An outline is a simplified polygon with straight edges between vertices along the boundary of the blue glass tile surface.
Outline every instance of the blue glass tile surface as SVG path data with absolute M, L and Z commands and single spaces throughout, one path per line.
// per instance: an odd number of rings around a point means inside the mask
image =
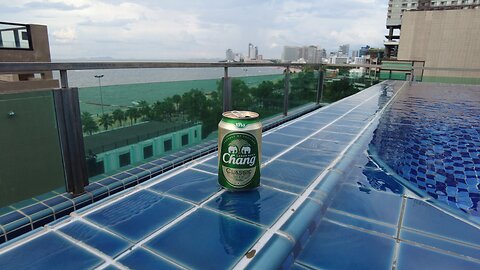
M 204 164 L 215 167 L 219 168 L 218 167 L 218 154 L 216 155 L 214 155 L 214 157 L 202 163 Z
M 262 157 L 264 160 L 264 157 L 273 157 L 277 155 L 288 148 L 288 146 L 278 144 L 268 143 L 266 142 L 262 144 Z
M 336 158 L 338 154 L 336 153 L 324 151 L 320 151 L 303 148 L 295 148 L 280 157 L 280 159 L 284 160 L 293 161 L 299 163 L 306 164 L 319 167 L 320 168 L 326 167 L 329 164 Z
M 262 141 L 265 142 L 269 142 L 278 144 L 282 144 L 290 146 L 295 144 L 302 140 L 303 138 L 296 136 L 288 136 L 291 134 L 286 135 L 284 134 L 280 134 L 276 132 L 263 136 Z
M 319 150 L 333 152 L 339 153 L 340 152 L 346 147 L 346 145 L 342 143 L 315 139 L 309 139 L 299 145 L 299 147 L 314 150 Z
M 288 126 L 283 128 L 282 128 L 277 131 L 278 132 L 282 134 L 290 134 L 302 137 L 306 137 L 316 132 L 316 131 L 310 129 L 296 128 Z
M 0 265 L 3 270 L 34 269 L 57 269 L 62 270 L 66 268 L 77 269 L 88 269 L 97 266 L 103 262 L 100 258 L 94 255 L 53 233 L 49 233 L 26 243 L 19 248 L 14 249 L 0 255 Z
M 465 260 L 461 258 L 428 250 L 423 248 L 410 245 L 409 244 L 401 243 L 398 257 L 397 262 L 397 269 L 400 270 L 425 269 L 448 270 L 456 269 L 469 270 L 480 269 L 480 264 Z
M 113 231 L 128 238 L 135 241 L 145 237 L 161 227 L 165 224 L 189 209 L 191 205 L 181 201 L 159 195 L 149 191 L 143 190 L 127 197 L 111 205 L 85 216 L 90 220 L 102 226 L 108 227 Z
M 296 197 L 296 196 L 269 188 L 262 186 L 252 191 L 234 192 L 225 192 L 208 203 L 207 206 L 233 215 L 247 219 L 254 222 L 269 226 L 288 208 Z
M 337 212 L 335 211 L 327 210 L 324 217 L 331 220 L 348 225 L 351 225 L 359 228 L 384 234 L 392 237 L 396 236 L 397 230 L 397 226 L 393 224 L 389 226 L 386 224 L 373 222 L 361 219 L 353 216 L 349 216 L 348 213 Z
M 17 211 L 15 211 L 1 216 L 0 219 L 0 225 L 5 225 L 18 220 L 23 219 L 28 220 L 25 215 Z
M 403 226 L 410 228 L 435 234 L 452 239 L 475 244 L 480 246 L 480 234 L 478 229 L 456 218 L 444 213 L 441 211 L 423 202 L 409 198 L 406 205 L 405 213 L 403 222 Z
M 312 268 L 321 269 L 391 269 L 392 258 L 394 251 L 395 240 L 373 235 L 341 226 L 328 222 L 322 222 L 305 247 L 298 257 L 297 261 Z
M 307 232 L 308 228 L 313 226 L 315 228 L 318 224 L 320 219 L 322 215 L 322 205 L 324 204 L 311 200 L 307 200 L 297 209 L 295 211 L 291 218 L 281 227 L 281 230 L 286 232 L 290 234 L 297 242 L 301 242 L 303 235 Z
M 344 185 L 334 198 L 330 207 L 339 210 L 356 215 L 371 219 L 388 223 L 394 225 L 398 223 L 402 198 L 402 197 L 382 192 L 373 191 L 373 190 L 368 193 L 363 191 L 357 187 L 349 185 Z
M 60 231 L 72 237 L 73 238 L 83 242 L 108 255 L 112 257 L 117 256 L 121 252 L 127 249 L 131 245 L 128 241 L 117 236 L 104 231 L 98 229 L 92 226 L 82 222 L 78 221 L 69 224 L 61 228 Z
M 329 132 L 324 130 L 319 133 L 313 136 L 312 138 L 314 139 L 327 140 L 336 141 L 344 143 L 348 143 L 354 139 L 356 135 L 342 133 L 334 132 Z
M 358 134 L 358 132 L 364 127 L 358 126 L 347 126 L 339 125 L 336 123 L 332 125 L 324 129 L 326 130 L 323 131 L 332 132 L 344 133 L 353 134 Z
M 294 164 L 284 161 L 277 159 L 266 166 L 262 168 L 261 173 L 262 177 L 269 178 L 300 186 L 308 186 L 313 180 L 317 178 L 321 171 L 319 168 L 311 167 L 307 166 L 303 166 L 299 164 Z
M 189 268 L 216 269 L 224 269 L 231 268 L 248 250 L 262 233 L 262 229 L 251 224 L 247 223 L 203 209 L 199 209 L 183 220 L 179 223 L 165 231 L 146 243 L 147 246 Z
M 193 168 L 208 172 L 216 174 L 218 173 L 218 168 L 216 165 L 215 167 L 213 166 L 202 164 L 200 164 L 193 167 Z
M 480 246 L 475 246 L 460 242 L 453 242 L 448 239 L 443 238 L 435 238 L 430 235 L 425 235 L 417 232 L 413 232 L 408 230 L 402 229 L 400 234 L 400 238 L 418 243 L 432 247 L 438 248 L 450 252 L 455 253 L 458 255 L 463 255 L 468 256 L 475 259 L 480 260 Z
M 119 261 L 121 264 L 131 269 L 143 269 L 147 270 L 152 269 L 150 270 L 165 269 L 182 269 L 177 266 L 163 258 L 157 255 L 152 252 L 142 248 L 137 248 L 124 257 L 122 257 Z
M 167 179 L 149 188 L 159 192 L 165 192 L 169 194 L 174 195 L 199 203 L 206 199 L 221 189 L 217 182 L 218 178 L 217 176 L 193 170 L 186 170 Z
M 257 252 L 251 262 L 246 269 L 282 269 L 282 264 L 292 251 L 293 247 L 293 243 L 284 237 L 275 234 L 267 243 L 262 249 Z
M 285 181 L 277 180 L 261 177 L 260 181 L 262 185 L 266 185 L 266 186 L 275 188 L 279 189 L 283 191 L 290 192 L 297 194 L 298 194 L 302 193 L 305 189 L 305 187 L 303 186 L 296 185 Z

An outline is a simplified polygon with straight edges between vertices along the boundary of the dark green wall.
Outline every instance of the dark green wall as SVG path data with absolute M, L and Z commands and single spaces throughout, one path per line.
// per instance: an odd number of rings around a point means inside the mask
M 15 94 L 0 94 L 0 207 L 39 195 L 58 188 L 64 187 L 65 183 L 60 147 L 56 123 L 52 90 L 46 91 Z M 8 116 L 9 112 L 14 112 L 15 116 Z

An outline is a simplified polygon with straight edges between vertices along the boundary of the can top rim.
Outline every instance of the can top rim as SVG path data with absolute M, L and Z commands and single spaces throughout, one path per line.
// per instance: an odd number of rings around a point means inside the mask
M 255 112 L 247 111 L 228 111 L 223 113 L 222 112 L 222 116 L 230 119 L 249 120 L 249 119 L 252 120 L 259 118 L 259 114 Z

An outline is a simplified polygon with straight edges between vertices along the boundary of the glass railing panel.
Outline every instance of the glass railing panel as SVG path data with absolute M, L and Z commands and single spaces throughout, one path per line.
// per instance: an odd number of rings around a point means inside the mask
M 232 82 L 232 110 L 241 110 L 254 111 L 259 113 L 261 120 L 263 120 L 282 114 L 283 110 L 284 94 L 284 74 L 269 74 L 271 75 L 266 75 L 242 77 L 235 77 L 231 78 Z
M 129 71 L 125 70 L 125 76 L 121 76 L 116 82 L 114 78 L 107 78 L 107 71 L 96 74 L 88 74 L 91 86 L 79 88 L 79 95 L 88 172 L 92 182 L 120 171 L 188 148 L 216 137 L 217 126 L 221 116 L 222 108 L 222 101 L 219 94 L 223 86 L 218 75 L 223 73 L 221 68 L 214 71 L 208 70 L 204 72 L 204 77 L 216 77 L 208 79 L 190 79 L 181 74 L 180 78 L 186 80 L 166 81 L 177 77 L 168 76 L 171 71 L 156 71 L 165 75 L 162 81 L 151 82 L 151 70 L 147 70 L 147 75 L 134 71 L 139 76 L 145 76 L 146 83 L 124 83 Z M 199 78 L 200 70 L 188 71 L 177 69 L 183 72 L 190 72 L 191 77 Z M 114 75 L 123 75 L 118 70 Z M 83 82 L 80 77 L 76 81 Z M 104 81 L 110 82 L 107 86 Z
M 320 102 L 325 103 L 331 103 L 354 94 L 379 82 L 378 77 L 379 73 L 375 70 L 371 70 L 366 68 L 346 67 L 334 67 L 330 66 L 322 70 L 324 73 L 324 86 L 322 96 Z
M 302 107 L 312 105 L 316 100 L 318 81 L 319 74 L 318 71 L 310 70 L 304 70 L 295 68 L 291 68 L 290 83 L 289 101 L 288 103 L 290 112 L 296 109 L 300 109 Z
M 0 132 L 0 202 L 0 214 L 44 199 L 59 193 L 65 192 L 65 182 L 61 152 L 52 89 L 32 92 L 21 92 L 9 94 L 0 94 L 0 124 L 2 132 Z

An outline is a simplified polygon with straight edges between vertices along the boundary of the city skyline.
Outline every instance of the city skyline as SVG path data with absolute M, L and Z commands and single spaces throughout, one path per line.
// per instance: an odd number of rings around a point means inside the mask
M 3 21 L 25 23 L 43 24 L 48 25 L 52 59 L 93 58 L 136 59 L 178 59 L 223 58 L 226 49 L 230 48 L 236 52 L 245 52 L 245 44 L 252 43 L 260 49 L 264 58 L 280 58 L 284 46 L 302 46 L 306 44 L 320 46 L 328 51 L 335 50 L 342 44 L 349 44 L 354 48 L 367 44 L 373 47 L 381 47 L 386 32 L 385 23 L 387 8 L 387 1 L 366 0 L 352 0 L 339 2 L 325 1 L 252 1 L 209 1 L 207 5 L 197 2 L 184 3 L 176 1 L 158 3 L 157 1 L 138 1 L 134 2 L 105 0 L 95 1 L 89 0 L 37 1 L 20 0 L 3 4 L 0 13 Z

